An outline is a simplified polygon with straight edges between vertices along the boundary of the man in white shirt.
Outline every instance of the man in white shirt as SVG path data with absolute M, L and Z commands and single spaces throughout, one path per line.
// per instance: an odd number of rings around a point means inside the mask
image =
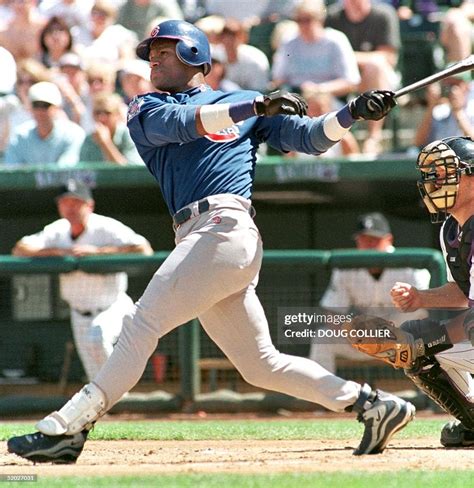
M 399 312 L 393 307 L 390 292 L 394 282 L 401 281 L 413 284 L 418 289 L 429 289 L 430 275 L 426 269 L 400 268 L 371 269 L 361 268 L 353 269 L 335 269 L 332 273 L 329 285 L 320 302 L 320 306 L 329 312 L 343 314 L 355 310 L 359 313 L 371 315 L 381 315 L 398 325 L 407 320 L 425 318 L 429 314 L 423 309 L 410 314 Z M 393 236 L 387 219 L 381 213 L 370 213 L 359 217 L 355 237 L 357 249 L 362 250 L 371 250 L 383 252 L 393 252 Z M 336 358 L 342 358 L 365 361 L 369 360 L 368 356 L 352 348 L 346 340 L 342 339 L 337 342 L 330 343 L 312 342 L 310 352 L 310 359 L 314 360 L 331 372 L 336 373 Z
M 93 213 L 94 201 L 88 186 L 71 179 L 56 200 L 59 214 L 62 218 L 44 227 L 43 231 L 24 237 L 18 241 L 12 251 L 13 255 L 29 257 L 52 256 L 72 256 L 77 257 L 126 253 L 152 254 L 152 248 L 147 240 L 117 220 Z M 60 275 L 60 287 L 61 297 L 70 305 L 72 330 L 77 350 L 89 380 L 93 379 L 102 365 L 110 355 L 121 331 L 123 315 L 133 306 L 133 300 L 126 294 L 128 282 L 127 274 L 123 272 L 106 274 L 97 274 L 75 271 Z

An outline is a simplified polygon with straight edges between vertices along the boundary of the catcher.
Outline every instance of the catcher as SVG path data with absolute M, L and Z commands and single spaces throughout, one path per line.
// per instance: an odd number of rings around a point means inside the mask
M 447 447 L 463 447 L 474 446 L 474 353 L 474 265 L 472 258 L 474 247 L 473 233 L 474 223 L 474 141 L 467 137 L 451 137 L 432 142 L 421 150 L 417 160 L 417 167 L 421 173 L 418 187 L 424 202 L 431 215 L 433 224 L 443 222 L 440 233 L 440 243 L 448 268 L 448 283 L 438 288 L 420 290 L 406 283 L 397 282 L 391 289 L 392 302 L 402 312 L 411 312 L 422 308 L 460 310 L 455 317 L 442 322 L 430 318 L 405 321 L 398 330 L 389 322 L 377 317 L 359 316 L 345 327 L 350 330 L 347 335 L 353 347 L 398 368 L 404 368 L 405 372 L 417 386 L 446 411 L 458 419 L 445 425 L 441 433 L 441 444 Z M 390 337 L 386 340 L 371 341 L 364 338 L 386 331 Z

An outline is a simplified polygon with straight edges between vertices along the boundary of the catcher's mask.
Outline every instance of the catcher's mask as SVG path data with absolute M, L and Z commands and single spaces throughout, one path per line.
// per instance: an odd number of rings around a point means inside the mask
M 436 223 L 444 221 L 448 214 L 450 209 L 455 205 L 459 188 L 460 178 L 462 174 L 470 175 L 474 174 L 474 141 L 468 137 L 452 137 L 434 141 L 423 148 L 417 159 L 417 168 L 421 173 L 421 178 L 417 183 L 423 201 L 431 215 L 431 222 Z

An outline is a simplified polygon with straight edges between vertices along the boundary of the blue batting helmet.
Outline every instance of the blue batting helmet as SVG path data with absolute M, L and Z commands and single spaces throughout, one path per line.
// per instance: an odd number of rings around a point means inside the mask
M 139 43 L 136 49 L 136 53 L 139 58 L 149 61 L 150 46 L 153 41 L 160 38 L 173 39 L 178 41 L 176 45 L 176 55 L 184 64 L 192 66 L 203 66 L 204 71 L 204 75 L 208 74 L 211 68 L 211 61 L 210 46 L 206 35 L 199 29 L 190 23 L 180 20 L 168 20 L 161 23 L 154 27 L 150 34 L 150 37 Z

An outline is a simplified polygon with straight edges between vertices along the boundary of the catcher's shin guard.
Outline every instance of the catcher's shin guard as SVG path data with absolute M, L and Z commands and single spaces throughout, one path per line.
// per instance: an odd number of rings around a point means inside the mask
M 105 413 L 105 407 L 106 403 L 104 393 L 95 385 L 91 383 L 85 386 L 68 401 L 61 409 L 50 414 L 36 424 L 36 427 L 40 432 L 49 436 L 68 435 L 76 434 L 90 427 L 99 417 Z
M 452 382 L 446 372 L 442 369 L 437 361 L 433 357 L 425 360 L 423 365 L 417 369 L 405 370 L 405 374 L 425 393 L 444 410 L 452 415 L 456 418 L 468 429 L 474 429 L 474 403 L 470 402 L 456 387 Z

